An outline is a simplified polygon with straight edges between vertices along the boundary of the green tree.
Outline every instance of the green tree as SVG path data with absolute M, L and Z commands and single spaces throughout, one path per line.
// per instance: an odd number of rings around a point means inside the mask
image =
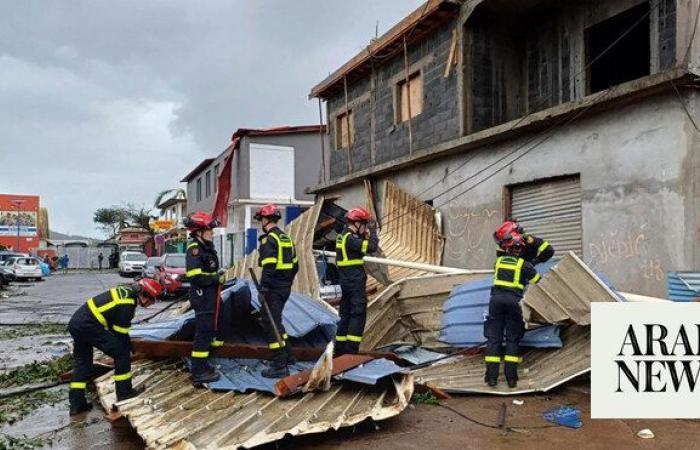
M 129 213 L 124 207 L 116 206 L 105 208 L 101 208 L 95 211 L 93 217 L 93 222 L 97 224 L 100 229 L 111 238 L 117 235 L 120 229 L 126 222 L 129 217 Z
M 154 201 L 154 208 L 159 208 L 159 206 L 167 197 L 176 198 L 182 198 L 182 199 L 186 198 L 186 193 L 184 189 L 180 188 L 174 188 L 170 189 L 164 190 L 158 193 Z M 160 210 L 161 214 L 165 211 Z
M 127 215 L 126 221 L 130 226 L 143 228 L 148 231 L 151 236 L 155 235 L 155 231 L 151 229 L 150 222 L 158 218 L 157 216 L 150 214 L 151 210 L 142 205 L 143 206 L 137 206 L 128 203 L 124 205 L 124 209 Z

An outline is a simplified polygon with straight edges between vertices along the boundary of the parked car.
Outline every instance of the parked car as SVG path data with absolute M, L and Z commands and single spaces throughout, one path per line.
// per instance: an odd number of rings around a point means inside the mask
M 38 281 L 41 281 L 43 274 L 42 270 L 40 266 L 40 262 L 37 258 L 31 257 L 20 257 L 14 256 L 7 259 L 4 264 L 4 267 L 11 270 L 14 276 L 15 280 L 30 279 L 34 279 Z
M 141 276 L 144 278 L 149 278 L 156 279 L 158 272 L 159 268 L 162 264 L 162 257 L 149 257 L 146 262 L 143 268 Z
M 15 280 L 14 274 L 12 270 L 0 263 L 0 288 L 7 286 L 10 282 Z
M 0 251 L 0 263 L 1 263 L 5 262 L 8 258 L 13 257 L 29 257 L 29 255 L 25 253 L 16 252 L 12 251 Z
M 121 253 L 118 267 L 119 273 L 122 277 L 141 274 L 144 266 L 148 258 L 144 253 L 130 251 L 126 251 Z
M 159 269 L 158 274 L 156 279 L 163 285 L 165 294 L 170 296 L 178 294 L 189 289 L 190 285 L 185 279 L 186 264 L 185 259 L 185 254 L 169 253 L 162 256 L 162 263 Z

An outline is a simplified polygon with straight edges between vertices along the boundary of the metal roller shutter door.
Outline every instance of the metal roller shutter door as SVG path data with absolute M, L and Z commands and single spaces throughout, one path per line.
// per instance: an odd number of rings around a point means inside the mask
M 576 177 L 531 183 L 511 188 L 511 217 L 516 218 L 528 233 L 548 240 L 559 254 L 569 250 L 574 251 L 577 255 L 582 256 L 582 223 L 580 177 Z

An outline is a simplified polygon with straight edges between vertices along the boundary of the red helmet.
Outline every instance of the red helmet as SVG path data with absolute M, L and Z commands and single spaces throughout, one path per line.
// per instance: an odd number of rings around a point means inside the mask
M 365 208 L 356 207 L 358 208 L 353 208 L 347 212 L 346 217 L 349 222 L 365 222 L 369 221 L 371 217 L 369 212 Z
M 255 220 L 261 221 L 263 217 L 271 219 L 275 221 L 279 220 L 281 218 L 281 214 L 279 209 L 276 205 L 272 204 L 266 204 L 258 209 L 254 216 Z
M 209 214 L 204 212 L 198 211 L 187 217 L 183 219 L 183 224 L 188 231 L 204 230 L 211 229 L 218 227 L 221 223 L 216 219 L 215 219 Z
M 137 282 L 138 284 L 146 295 L 156 300 L 163 292 L 163 288 L 161 284 L 155 280 L 148 278 L 142 278 Z
M 517 222 L 513 220 L 509 220 L 502 223 L 494 233 L 494 238 L 497 244 L 501 244 L 511 238 L 513 233 L 521 235 L 523 234 L 523 229 Z
M 517 232 L 514 231 L 509 234 L 507 239 L 503 240 L 500 244 L 501 248 L 506 251 L 519 249 L 525 246 L 525 240 L 523 236 Z

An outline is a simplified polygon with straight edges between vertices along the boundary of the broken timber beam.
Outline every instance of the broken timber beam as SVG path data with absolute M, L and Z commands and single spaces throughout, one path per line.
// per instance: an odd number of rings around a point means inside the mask
M 369 256 L 365 256 L 363 261 L 380 264 L 413 269 L 427 272 L 447 274 L 492 274 L 494 270 L 484 269 L 478 269 L 474 270 L 470 269 L 465 269 L 414 262 Z M 319 250 L 314 250 L 314 253 L 327 256 L 328 257 L 336 257 L 335 252 Z
M 309 368 L 297 373 L 281 379 L 275 385 L 275 395 L 282 397 L 290 396 L 300 391 L 301 389 L 308 381 L 312 372 L 313 368 Z M 374 357 L 368 355 L 354 354 L 345 354 L 333 359 L 332 376 L 337 375 L 358 366 L 375 359 Z
M 173 358 L 190 357 L 192 349 L 192 342 L 186 341 L 152 341 L 137 339 L 132 339 L 131 343 L 133 352 L 144 356 L 150 359 Z M 220 347 L 212 348 L 211 357 L 230 358 L 259 359 L 271 360 L 274 351 L 265 346 L 260 346 L 244 344 L 225 344 Z M 325 348 L 308 348 L 292 346 L 292 353 L 297 360 L 304 361 L 316 361 L 324 352 Z M 362 355 L 368 355 L 374 358 L 385 358 L 398 361 L 398 357 L 394 353 L 382 352 L 363 352 Z

